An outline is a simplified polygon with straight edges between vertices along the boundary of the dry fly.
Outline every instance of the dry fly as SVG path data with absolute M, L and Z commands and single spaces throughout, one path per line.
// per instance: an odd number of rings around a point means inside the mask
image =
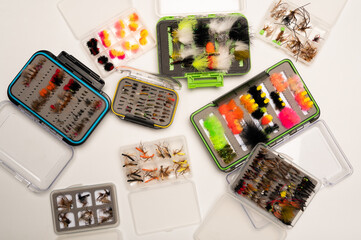
M 133 166 L 137 166 L 137 163 L 136 163 L 126 160 L 124 163 L 123 167 Z
M 160 157 L 165 158 L 165 155 L 164 154 L 161 146 L 157 144 L 155 144 L 156 146 L 157 155 Z
M 107 208 L 109 209 L 103 209 L 103 213 L 107 216 L 101 216 L 100 219 L 100 223 L 102 223 L 110 221 L 113 217 L 113 212 L 111 207 Z
M 271 17 L 277 20 L 285 15 L 285 14 L 287 10 L 288 4 L 282 2 L 282 0 L 281 0 L 276 4 L 275 5 L 271 11 Z M 285 6 L 282 6 L 283 5 Z
M 189 165 L 187 161 L 188 160 L 179 161 L 175 161 L 173 160 L 175 167 L 174 169 L 176 177 L 179 175 L 183 175 L 184 174 L 190 170 Z
M 92 222 L 93 216 L 93 212 L 91 210 L 87 209 L 81 214 L 80 219 L 84 221 L 86 225 L 90 225 Z
M 183 150 L 183 146 L 179 149 L 175 149 L 173 152 L 173 156 L 178 155 L 182 156 L 185 155 L 182 151 Z
M 163 145 L 162 149 L 164 154 L 166 155 L 164 156 L 171 158 L 171 155 L 168 147 Z
M 161 179 L 162 180 L 163 180 L 169 176 L 171 169 L 168 169 L 171 167 L 167 166 L 165 169 L 163 166 L 164 165 L 161 165 L 159 175 Z
M 130 156 L 132 155 L 122 153 L 122 157 L 123 156 L 132 161 L 134 161 L 136 160 L 132 157 L 134 156 Z
M 72 207 L 73 201 L 68 199 L 65 195 L 63 196 L 62 196 L 58 204 L 58 209 L 62 209 L 62 211 L 69 211 Z
M 66 215 L 69 213 L 60 213 L 58 216 L 58 220 L 63 224 L 65 228 L 67 228 L 71 222 L 67 217 Z
M 143 182 L 143 180 L 140 174 L 140 169 L 137 169 L 133 171 L 128 174 L 127 175 L 128 179 L 127 182 L 134 182 L 138 181 L 139 182 Z
M 111 202 L 109 198 L 110 196 L 110 191 L 106 189 L 104 189 L 104 193 L 100 192 L 98 198 L 97 196 L 97 201 L 101 202 L 102 203 L 109 203 Z
M 87 199 L 90 195 L 91 194 L 82 195 L 79 193 L 78 192 L 78 197 L 79 201 L 82 205 L 82 207 L 86 206 L 88 203 Z

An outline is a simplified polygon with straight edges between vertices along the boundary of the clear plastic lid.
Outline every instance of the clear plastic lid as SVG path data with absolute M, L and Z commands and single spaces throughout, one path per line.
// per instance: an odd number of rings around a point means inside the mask
M 129 200 L 133 216 L 135 227 L 137 234 L 143 234 L 161 231 L 169 231 L 175 228 L 200 223 L 200 212 L 194 183 L 190 181 L 185 181 L 162 186 L 157 188 L 139 189 L 141 190 L 129 194 Z
M 76 38 L 80 39 L 100 25 L 106 23 L 106 21 L 120 13 L 132 7 L 132 0 L 104 0 L 100 2 L 93 0 L 79 0 L 75 1 L 71 0 L 64 0 L 58 3 L 58 7 L 64 18 L 71 29 Z
M 286 158 L 291 159 L 294 163 L 321 180 L 323 187 L 336 184 L 352 174 L 353 169 L 339 145 L 324 121 L 323 120 L 319 120 L 300 131 L 273 147 L 273 149 Z M 247 212 L 251 221 L 256 228 L 261 228 L 270 222 L 263 217 L 257 216 L 247 211 Z M 229 174 L 227 178 L 228 183 L 233 182 L 239 171 L 236 171 Z
M 270 224 L 270 221 L 266 218 L 250 208 L 242 205 L 244 210 L 247 214 L 254 227 L 258 229 L 264 228 L 265 226 Z M 236 171 L 234 171 L 228 174 L 227 173 L 226 180 L 229 185 L 230 184 L 235 181 L 237 177 L 239 174 L 240 170 Z M 234 200 L 239 201 L 239 200 L 234 199 Z M 232 195 L 229 196 L 233 197 Z
M 338 183 L 348 176 L 352 174 L 353 170 L 351 166 L 339 145 L 324 121 L 318 120 L 304 129 L 284 140 L 273 148 L 275 150 L 286 158 L 291 158 L 294 163 L 315 176 L 322 181 L 323 186 L 333 185 Z M 239 239 L 247 237 L 254 239 L 285 239 L 286 235 L 286 231 L 275 224 L 269 224 L 271 223 L 268 219 L 249 207 L 244 206 L 229 194 L 225 194 L 217 203 L 195 234 L 195 239 L 199 240 L 206 239 Z M 227 179 L 228 183 L 233 182 L 241 170 L 237 170 L 227 175 Z
M 155 0 L 155 5 L 156 13 L 159 17 L 168 16 L 183 16 L 191 14 L 222 13 L 227 13 L 242 12 L 245 8 L 245 0 L 226 0 L 222 1 L 216 0 L 200 0 L 196 1 L 192 0 L 185 0 L 181 1 L 173 0 Z
M 224 194 L 217 202 L 203 222 L 194 234 L 194 239 L 199 240 L 237 240 L 241 239 L 264 240 L 281 240 L 286 238 L 286 231 L 275 225 L 269 224 L 262 229 L 258 229 L 253 226 L 247 214 L 251 213 L 256 214 L 253 210 L 248 208 L 246 213 L 244 206 L 231 196 L 228 194 Z
M 62 236 L 55 239 L 57 240 L 97 240 L 101 239 L 112 240 L 121 240 L 123 239 L 122 235 L 118 230 L 114 229 L 110 230 L 104 230 L 93 232 L 95 231 L 84 233 L 73 234 L 66 236 Z
M 0 162 L 2 166 L 33 191 L 45 191 L 49 188 L 68 163 L 73 158 L 73 149 L 48 131 L 34 120 L 22 113 L 15 105 L 8 101 L 0 102 Z
M 298 6 L 303 6 L 307 5 L 306 10 L 312 15 L 318 18 L 331 27 L 335 24 L 346 3 L 347 3 L 347 0 L 339 0 L 335 1 L 323 0 L 315 0 L 310 2 L 310 0 L 290 0 L 290 2 L 291 2 Z
M 141 70 L 126 66 L 122 66 L 117 68 L 120 72 L 125 72 L 130 76 L 132 76 L 137 79 L 141 80 L 160 86 L 172 89 L 179 90 L 181 89 L 182 85 L 177 79 L 163 75 L 153 73 L 149 73 Z
M 293 162 L 312 174 L 322 181 L 324 186 L 333 185 L 341 181 L 348 176 L 352 174 L 353 170 L 345 155 L 334 137 L 324 121 L 319 120 L 310 125 L 305 129 L 298 132 L 286 140 L 275 146 L 273 149 L 289 156 L 293 159 Z

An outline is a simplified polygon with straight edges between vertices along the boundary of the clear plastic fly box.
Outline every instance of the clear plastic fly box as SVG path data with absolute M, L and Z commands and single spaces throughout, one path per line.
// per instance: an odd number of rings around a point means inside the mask
M 268 43 L 283 50 L 288 54 L 292 56 L 296 59 L 306 64 L 311 64 L 318 54 L 328 37 L 332 28 L 335 24 L 347 1 L 347 0 L 332 1 L 322 0 L 315 1 L 299 0 L 274 0 L 268 10 L 256 34 L 256 36 Z
M 197 230 L 194 236 L 196 240 L 209 239 L 230 240 L 245 237 L 255 239 L 286 239 L 287 230 L 292 228 L 301 217 L 302 213 L 306 210 L 319 189 L 326 188 L 332 191 L 332 187 L 352 174 L 353 169 L 324 121 L 318 120 L 310 125 L 305 129 L 293 135 L 286 140 L 278 144 L 272 149 L 262 143 L 258 144 L 252 151 L 242 168 L 229 174 L 226 179 L 230 183 L 227 193 L 222 196 Z
M 180 1 L 156 0 L 156 12 L 158 16 L 162 17 L 157 24 L 158 60 L 159 73 L 178 78 L 186 78 L 188 83 L 188 88 L 205 87 L 209 87 L 214 86 L 219 87 L 223 86 L 223 76 L 243 75 L 249 72 L 251 65 L 249 28 L 247 19 L 241 13 L 245 7 L 244 0 L 211 1 Z
M 124 181 L 130 191 L 129 196 L 129 201 L 135 227 L 137 234 L 143 234 L 161 231 L 169 231 L 175 228 L 196 224 L 200 222 L 200 215 L 198 202 L 195 185 L 190 179 L 192 174 L 189 159 L 189 153 L 184 136 L 171 137 L 173 138 L 160 139 L 149 142 L 141 142 L 137 144 L 120 148 L 120 153 L 121 167 L 123 171 Z
M 71 159 L 73 155 L 73 149 L 70 145 L 78 145 L 83 144 L 98 125 L 110 108 L 110 102 L 106 94 L 101 91 L 105 81 L 72 56 L 64 52 L 56 56 L 47 51 L 39 51 L 34 54 L 21 70 L 10 84 L 7 92 L 10 100 L 1 102 L 0 107 L 0 157 L 1 165 L 33 191 L 44 191 L 49 188 Z
M 103 77 L 107 76 L 114 71 L 119 66 L 124 65 L 129 61 L 138 57 L 154 47 L 156 43 L 155 40 L 146 24 L 146 22 L 132 5 L 132 0 L 108 0 L 100 2 L 94 0 L 80 1 L 62 0 L 58 5 L 59 9 L 72 31 L 75 37 L 80 40 L 82 46 L 91 60 L 96 66 Z

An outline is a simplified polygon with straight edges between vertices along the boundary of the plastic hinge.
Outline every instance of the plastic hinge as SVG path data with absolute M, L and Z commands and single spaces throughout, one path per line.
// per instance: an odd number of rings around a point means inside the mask
M 188 84 L 188 88 L 207 87 L 222 87 L 223 85 L 223 77 L 224 73 L 186 73 L 185 76 L 187 79 Z
M 28 117 L 42 128 L 44 129 L 54 136 L 60 140 L 64 139 L 63 138 L 62 136 L 52 129 L 45 123 L 43 122 L 35 116 L 33 115 L 26 109 L 20 105 L 17 106 L 20 111 Z
M 193 19 L 204 18 L 210 18 L 221 17 L 225 17 L 231 15 L 235 15 L 239 13 L 234 14 L 236 13 L 221 13 L 213 14 L 215 13 L 209 14 L 205 13 L 201 13 L 199 14 L 195 14 L 183 16 L 175 16 L 173 17 L 177 19 L 181 18 L 182 19 L 186 17 L 187 18 Z
M 305 126 L 303 125 L 301 126 L 297 129 L 297 131 L 301 131 Z
M 2 167 L 12 175 L 20 182 L 25 184 L 28 188 L 29 187 L 31 183 L 26 179 L 22 176 L 17 173 L 2 161 L 0 161 L 0 166 Z
M 289 134 L 290 136 L 296 133 L 296 131 L 297 133 L 299 129 L 296 129 L 292 130 Z
M 324 187 L 327 187 L 332 185 L 332 183 L 328 180 L 326 178 L 322 178 L 322 180 L 321 180 Z
M 2 167 L 11 174 L 15 176 L 16 174 L 17 173 L 13 170 L 2 161 L 0 161 L 0 166 Z
M 154 122 L 149 120 L 144 119 L 134 116 L 129 115 L 125 115 L 124 120 L 139 124 L 145 126 L 153 128 L 155 127 L 154 124 Z
M 19 110 L 33 121 L 39 124 L 40 122 L 40 120 L 33 115 L 26 109 L 22 106 L 21 105 L 17 105 L 17 107 Z
M 22 182 L 24 178 L 20 175 L 16 174 L 15 175 L 14 177 L 19 181 Z
M 293 161 L 293 158 L 288 155 L 284 153 L 278 153 L 278 156 L 283 159 L 289 159 L 287 160 Z
M 46 123 L 42 122 L 40 122 L 40 125 L 52 135 L 62 141 L 63 137 L 54 130 L 47 125 Z
M 164 79 L 162 83 L 160 80 L 163 80 L 160 78 L 167 78 L 167 77 L 157 74 L 142 72 L 140 72 L 136 70 L 132 70 L 129 74 L 129 77 L 132 77 L 136 79 L 146 81 L 144 82 L 154 83 L 149 81 L 149 80 L 157 82 L 156 86 L 157 85 L 162 86 L 170 89 L 174 89 L 174 87 L 172 84 L 168 83 L 167 83 Z
M 97 90 L 101 90 L 104 86 L 105 84 L 104 80 L 101 79 L 99 75 L 98 75 L 78 60 L 74 57 L 75 56 L 70 55 L 64 51 L 62 51 L 57 57 L 59 61 L 60 62 L 65 65 L 68 69 L 69 70 L 78 77 Z
M 28 187 L 31 183 L 22 176 L 18 174 L 16 174 L 15 177 L 17 180 L 24 184 Z
M 275 140 L 275 145 L 280 143 L 285 140 L 285 137 L 283 137 L 281 138 L 276 141 Z

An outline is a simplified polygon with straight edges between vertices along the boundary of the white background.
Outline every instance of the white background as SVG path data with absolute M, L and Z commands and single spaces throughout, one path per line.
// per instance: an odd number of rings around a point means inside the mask
M 360 143 L 361 127 L 357 121 L 361 121 L 360 108 L 360 97 L 361 81 L 359 73 L 361 60 L 361 47 L 360 18 L 361 0 L 349 0 L 318 57 L 311 67 L 300 63 L 294 63 L 320 107 L 321 111 L 321 119 L 325 120 L 354 168 L 354 174 L 336 186 L 320 191 L 294 228 L 287 233 L 290 240 L 328 239 L 361 239 L 360 215 L 361 211 L 359 204 L 361 197 L 360 183 L 361 179 Z M 179 92 L 180 98 L 179 107 L 173 123 L 169 128 L 161 130 L 150 129 L 120 120 L 110 112 L 84 145 L 75 148 L 75 156 L 51 189 L 59 189 L 78 184 L 86 185 L 109 182 L 116 184 L 118 197 L 120 224 L 117 228 L 125 239 L 154 239 L 158 240 L 181 239 L 192 239 L 197 225 L 176 229 L 170 232 L 164 232 L 140 236 L 136 235 L 128 200 L 128 191 L 125 186 L 120 163 L 119 148 L 125 145 L 185 134 L 189 147 L 193 172 L 193 180 L 197 189 L 200 211 L 203 219 L 226 189 L 225 175 L 217 169 L 204 145 L 188 119 L 191 113 L 282 59 L 288 57 L 285 53 L 274 48 L 258 39 L 254 38 L 251 48 L 252 68 L 246 76 L 226 78 L 223 88 L 188 89 L 184 87 Z M 43 49 L 49 50 L 56 55 L 64 50 L 73 55 L 90 67 L 95 68 L 68 27 L 57 8 L 58 1 L 25 1 L 2 1 L 0 3 L 0 74 L 0 100 L 7 100 L 6 92 L 8 85 L 34 52 Z M 0 239 L 56 239 L 53 228 L 49 196 L 52 190 L 39 194 L 31 192 L 1 168 L 0 173 Z M 270 2 L 266 0 L 249 1 L 245 13 L 254 32 L 259 25 Z M 159 17 L 154 14 L 153 0 L 134 0 L 133 4 L 147 22 L 148 27 L 155 35 L 155 26 Z M 157 73 L 157 50 L 155 48 L 128 64 L 134 67 Z M 105 79 L 106 83 L 104 90 L 112 98 L 119 76 L 113 74 Z

